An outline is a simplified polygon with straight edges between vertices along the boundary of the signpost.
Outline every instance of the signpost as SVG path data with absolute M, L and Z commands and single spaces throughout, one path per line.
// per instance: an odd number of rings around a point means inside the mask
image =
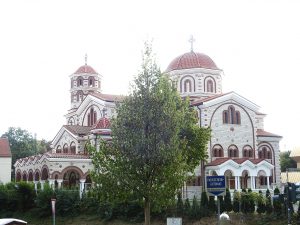
M 226 181 L 225 176 L 206 176 L 206 190 L 209 196 L 225 196 L 226 192 Z M 218 224 L 220 224 L 220 202 L 219 198 L 217 198 L 218 216 Z
M 206 190 L 209 196 L 224 196 L 226 192 L 226 181 L 225 176 L 207 176 L 206 179 Z
M 55 207 L 56 199 L 52 198 L 54 199 L 51 199 L 51 205 L 52 211 L 53 221 L 53 225 L 55 225 Z

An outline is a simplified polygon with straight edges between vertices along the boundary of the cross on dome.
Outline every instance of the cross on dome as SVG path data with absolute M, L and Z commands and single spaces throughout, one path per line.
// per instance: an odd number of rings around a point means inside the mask
M 193 52 L 193 44 L 195 41 L 194 37 L 193 36 L 192 34 L 189 40 L 188 40 L 191 44 L 191 52 Z

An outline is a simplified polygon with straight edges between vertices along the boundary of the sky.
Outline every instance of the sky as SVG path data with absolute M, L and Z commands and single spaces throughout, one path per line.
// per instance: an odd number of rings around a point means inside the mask
M 176 57 L 190 50 L 189 38 L 192 34 L 195 39 L 194 51 L 206 54 L 224 71 L 223 80 L 223 93 L 234 91 L 260 106 L 260 112 L 267 114 L 265 121 L 265 130 L 283 136 L 281 143 L 281 151 L 290 150 L 300 145 L 299 126 L 300 106 L 299 102 L 300 50 L 300 0 L 186 0 L 182 1 L 170 0 L 161 1 L 157 0 L 112 0 L 108 1 L 98 0 L 11 0 L 0 2 L 0 94 L 1 98 L 0 119 L 0 135 L 6 132 L 9 127 L 20 127 L 27 130 L 39 139 L 52 140 L 61 127 L 66 122 L 64 116 L 70 106 L 70 77 L 84 62 L 85 53 L 88 57 L 86 62 L 103 76 L 102 85 L 103 93 L 127 95 L 130 82 L 139 71 L 143 47 L 146 40 L 152 40 L 157 62 L 161 70 L 165 70 L 170 62 Z

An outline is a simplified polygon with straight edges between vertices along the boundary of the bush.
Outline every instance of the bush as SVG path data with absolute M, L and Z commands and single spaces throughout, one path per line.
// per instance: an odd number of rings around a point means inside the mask
M 227 212 L 231 212 L 233 208 L 232 202 L 231 199 L 231 194 L 229 190 L 230 189 L 226 189 L 226 193 L 224 201 L 224 210 Z
M 271 199 L 271 197 L 269 189 L 267 189 L 266 194 L 266 212 L 267 214 L 271 214 L 273 210 Z
M 52 211 L 51 208 L 51 200 L 54 196 L 55 194 L 53 190 L 49 185 L 45 185 L 44 188 L 44 190 L 39 191 L 36 197 L 35 203 L 36 207 L 36 209 L 35 209 L 37 213 L 40 217 L 50 216 Z
M 57 198 L 56 205 L 56 211 L 58 215 L 63 216 L 72 215 L 72 216 L 77 214 L 79 211 L 80 202 L 79 191 L 77 190 L 68 190 L 58 189 L 56 193 L 56 200 Z
M 257 210 L 256 210 L 258 214 L 260 214 L 265 213 L 266 209 L 265 200 L 262 194 L 262 191 L 259 191 L 259 195 L 257 197 Z
M 33 184 L 31 183 L 21 182 L 17 182 L 19 183 L 15 184 L 15 188 L 17 193 L 18 203 L 18 207 L 22 212 L 27 211 L 33 208 L 34 206 L 34 201 L 36 196 Z
M 190 216 L 190 212 L 191 208 L 189 199 L 187 198 L 186 197 L 184 204 L 184 216 L 189 217 Z
M 240 193 L 236 190 L 234 191 L 233 202 L 233 211 L 236 213 L 240 212 L 240 204 L 241 198 Z
M 176 215 L 180 217 L 182 217 L 184 212 L 182 211 L 184 211 L 184 207 L 182 197 L 181 192 L 178 192 L 177 197 L 176 211 Z
M 216 214 L 217 208 L 214 198 L 216 197 L 212 196 L 209 196 L 209 202 L 208 207 L 210 212 L 214 214 L 215 212 Z

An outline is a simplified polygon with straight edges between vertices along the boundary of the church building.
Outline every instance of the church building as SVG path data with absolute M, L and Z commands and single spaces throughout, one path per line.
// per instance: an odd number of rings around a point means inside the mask
M 165 71 L 165 73 L 177 86 L 178 91 L 183 98 L 189 96 L 191 107 L 195 108 L 198 114 L 198 124 L 202 127 L 210 127 L 211 135 L 207 150 L 208 157 L 207 161 L 201 161 L 196 169 L 194 178 L 183 185 L 183 197 L 190 197 L 199 194 L 205 183 L 205 175 L 225 175 L 227 187 L 233 190 L 239 190 L 243 188 L 250 188 L 254 190 L 272 188 L 281 184 L 280 176 L 279 149 L 279 143 L 282 137 L 278 135 L 268 132 L 264 128 L 264 114 L 259 111 L 259 106 L 242 96 L 234 92 L 222 93 L 222 78 L 223 72 L 210 57 L 204 54 L 195 52 L 192 50 L 173 59 Z M 45 181 L 54 187 L 70 187 L 76 185 L 80 187 L 80 194 L 93 183 L 88 173 L 94 168 L 87 152 L 86 145 L 88 140 L 97 147 L 98 139 L 111 140 L 110 117 L 117 116 L 115 111 L 116 103 L 122 102 L 123 96 L 102 93 L 101 88 L 102 76 L 87 64 L 86 60 L 84 65 L 78 68 L 70 77 L 70 109 L 65 116 L 66 121 L 52 141 L 52 151 L 43 154 L 20 159 L 14 164 L 16 181 L 22 180 L 36 183 L 40 182 L 42 188 Z

